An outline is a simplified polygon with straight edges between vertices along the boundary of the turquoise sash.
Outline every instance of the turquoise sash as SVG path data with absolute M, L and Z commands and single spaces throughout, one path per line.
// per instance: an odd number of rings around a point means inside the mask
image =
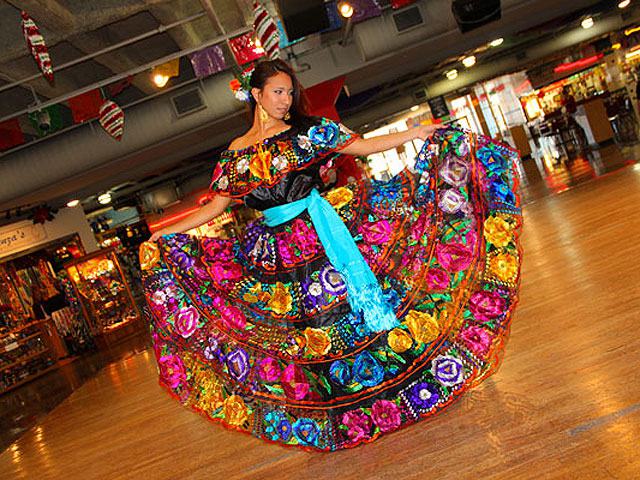
M 344 278 L 347 288 L 347 299 L 353 312 L 362 312 L 367 327 L 372 331 L 377 332 L 390 329 L 398 326 L 398 321 L 391 307 L 386 300 L 377 279 L 364 259 L 348 229 L 330 203 L 326 200 L 314 189 L 308 197 L 286 204 L 268 209 L 263 212 L 266 224 L 271 227 L 277 226 L 290 220 L 307 210 L 323 247 L 331 264 Z

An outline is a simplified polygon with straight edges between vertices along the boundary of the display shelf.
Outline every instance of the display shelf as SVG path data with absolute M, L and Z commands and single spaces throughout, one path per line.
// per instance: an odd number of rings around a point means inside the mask
M 0 366 L 0 372 L 6 371 L 18 365 L 24 364 L 28 361 L 41 355 L 46 352 L 50 353 L 50 349 L 45 348 L 35 353 L 30 354 L 24 357 L 20 357 L 19 359 L 8 365 L 4 366 Z
M 14 350 L 15 349 L 7 350 L 7 347 L 15 344 L 19 346 L 31 339 L 34 338 L 42 336 L 42 332 L 38 332 L 30 335 L 29 336 L 18 339 L 14 339 L 11 343 L 5 344 L 3 349 L 0 346 L 0 353 L 7 353 Z
M 45 369 L 39 371 L 11 385 L 0 391 L 0 396 L 8 392 L 17 388 L 22 385 L 31 381 L 59 367 L 55 363 Z

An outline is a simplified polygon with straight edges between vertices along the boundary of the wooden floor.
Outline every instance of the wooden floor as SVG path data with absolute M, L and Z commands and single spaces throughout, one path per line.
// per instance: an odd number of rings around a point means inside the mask
M 372 445 L 330 454 L 308 453 L 264 443 L 250 436 L 228 431 L 183 408 L 158 387 L 154 362 L 149 351 L 109 366 L 84 385 L 0 456 L 0 478 L 38 479 L 332 479 L 549 478 L 575 479 L 640 478 L 640 262 L 637 255 L 640 236 L 640 165 L 636 165 L 557 195 L 547 196 L 525 207 L 524 243 L 525 259 L 521 296 L 504 365 L 496 375 L 436 418 L 384 437 Z

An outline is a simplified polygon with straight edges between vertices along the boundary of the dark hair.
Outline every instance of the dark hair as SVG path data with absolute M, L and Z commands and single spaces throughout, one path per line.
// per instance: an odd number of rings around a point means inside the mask
M 289 112 L 290 118 L 284 121 L 290 125 L 299 126 L 309 120 L 307 110 L 306 99 L 304 91 L 297 78 L 291 66 L 281 59 L 264 60 L 257 63 L 249 81 L 251 87 L 261 89 L 265 86 L 267 79 L 281 72 L 287 74 L 291 79 L 293 87 L 293 100 Z M 255 111 L 257 105 L 253 95 L 250 95 L 250 104 L 252 117 Z

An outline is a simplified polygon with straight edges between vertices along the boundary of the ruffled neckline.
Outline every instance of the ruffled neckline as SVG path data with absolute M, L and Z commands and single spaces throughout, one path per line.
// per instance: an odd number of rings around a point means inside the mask
M 284 135 L 293 131 L 294 127 L 293 124 L 286 129 L 276 134 L 269 137 L 266 137 L 260 141 L 242 148 L 240 149 L 232 149 L 228 148 L 223 152 L 228 152 L 232 154 L 238 154 L 257 149 L 257 145 L 264 145 L 270 143 L 274 141 L 282 138 Z

